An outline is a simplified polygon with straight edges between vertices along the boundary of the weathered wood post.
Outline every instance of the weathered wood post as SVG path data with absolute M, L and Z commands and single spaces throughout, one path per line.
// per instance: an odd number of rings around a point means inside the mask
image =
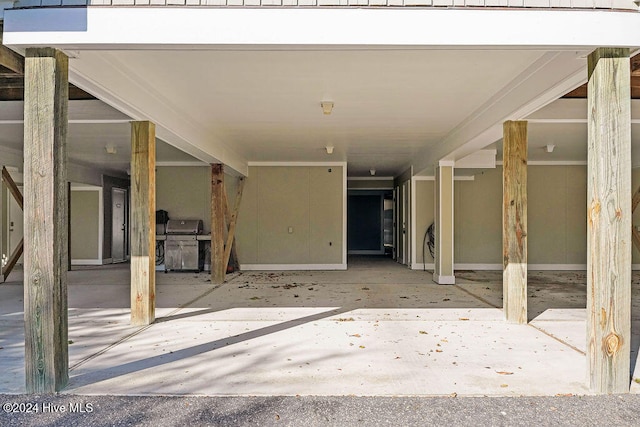
M 588 155 L 587 242 L 588 248 L 587 271 L 587 365 L 590 389 L 596 393 L 627 393 L 630 386 L 631 294 L 631 175 L 630 67 L 629 49 L 599 48 L 588 56 Z
M 155 214 L 156 205 L 155 174 L 155 125 L 147 121 L 131 122 L 131 241 L 131 324 L 136 325 L 149 325 L 155 320 L 155 235 L 156 231 Z
M 227 266 L 224 259 L 225 251 L 225 220 L 224 197 L 225 186 L 224 185 L 224 169 L 222 164 L 212 164 L 211 167 L 211 283 L 218 284 L 224 283 L 225 279 Z
M 61 52 L 51 48 L 30 48 L 26 50 L 24 104 L 24 293 L 26 389 L 28 393 L 52 393 L 63 389 L 68 381 L 68 332 L 67 277 L 68 240 L 67 225 L 67 161 L 66 144 L 68 121 L 68 57 Z
M 527 170 L 527 121 L 508 121 L 503 124 L 503 306 L 505 318 L 509 323 L 526 324 L 528 320 L 527 315 Z

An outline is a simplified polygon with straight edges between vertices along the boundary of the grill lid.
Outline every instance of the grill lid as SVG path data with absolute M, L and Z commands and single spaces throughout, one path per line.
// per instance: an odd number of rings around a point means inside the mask
M 203 224 L 202 220 L 190 220 L 172 219 L 167 222 L 166 229 L 166 234 L 201 234 L 203 230 Z

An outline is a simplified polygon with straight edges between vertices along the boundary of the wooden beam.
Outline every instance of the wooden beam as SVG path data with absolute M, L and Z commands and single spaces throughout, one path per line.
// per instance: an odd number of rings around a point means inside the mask
M 632 227 L 632 240 L 637 249 L 640 251 L 640 232 L 634 227 Z
M 26 52 L 25 69 L 24 136 L 24 262 L 25 368 L 27 393 L 52 393 L 64 389 L 68 379 L 67 256 L 67 182 L 66 173 L 67 161 L 66 144 L 68 121 L 68 58 L 61 52 L 51 48 L 28 48 Z
M 23 196 L 18 187 L 15 183 L 7 169 L 3 165 L 2 172 L 2 178 L 6 185 L 8 189 L 14 198 L 21 210 L 23 210 Z
M 24 239 L 21 239 L 20 241 L 7 261 L 7 263 L 2 269 L 3 279 L 5 282 L 9 275 L 17 263 L 20 257 L 22 256 L 24 248 Z
M 24 58 L 15 52 L 3 45 L 0 45 L 0 65 L 18 74 L 23 75 L 25 72 L 25 62 Z
M 24 79 L 22 75 L 12 74 L 14 75 L 4 75 L 0 76 L 0 89 L 24 89 Z
M 635 212 L 635 211 L 637 207 L 639 203 L 640 205 L 640 187 L 638 187 L 638 188 L 634 194 L 633 194 L 631 207 L 632 211 L 632 213 Z
M 227 272 L 228 270 L 228 266 L 231 265 L 235 271 L 238 267 L 236 248 L 236 241 L 235 236 L 232 238 L 230 257 L 227 266 Z M 228 235 L 228 226 L 231 222 L 232 215 L 231 210 L 229 206 L 226 188 L 223 192 L 223 198 L 225 214 L 225 219 L 227 226 L 226 231 L 227 229 L 227 237 Z M 226 249 L 226 243 L 225 245 L 225 251 Z
M 226 272 L 226 265 L 224 257 L 224 235 L 225 223 L 224 200 L 224 169 L 222 164 L 212 164 L 211 167 L 211 279 L 212 283 L 217 284 L 224 283 Z
M 508 322 L 520 324 L 526 324 L 528 320 L 527 313 L 527 168 L 527 121 L 508 121 L 503 124 L 503 305 L 505 317 Z
M 231 252 L 233 245 L 238 214 L 244 186 L 245 182 L 244 178 L 240 178 L 240 182 L 238 187 L 235 201 L 234 205 L 234 209 L 230 219 L 228 232 L 223 259 L 225 267 L 225 272 L 228 265 Z
M 631 200 L 631 134 L 629 49 L 611 48 L 598 48 L 588 56 L 588 164 L 587 185 L 588 189 L 587 234 L 587 369 L 591 392 L 599 394 L 624 393 L 629 392 L 630 380 L 631 302 L 631 241 L 628 230 L 632 227 Z
M 130 243 L 131 247 L 131 324 L 136 325 L 149 325 L 155 320 L 155 211 L 156 207 L 155 198 L 155 157 L 156 153 L 155 142 L 155 125 L 148 121 L 140 121 L 131 123 L 131 227 Z
M 15 183 L 7 169 L 3 165 L 2 170 L 2 179 L 21 210 L 24 210 L 23 203 L 24 205 L 23 196 L 18 187 Z M 2 268 L 3 280 L 5 281 L 17 263 L 23 253 L 24 245 L 24 239 L 21 240 L 9 258 L 6 265 Z

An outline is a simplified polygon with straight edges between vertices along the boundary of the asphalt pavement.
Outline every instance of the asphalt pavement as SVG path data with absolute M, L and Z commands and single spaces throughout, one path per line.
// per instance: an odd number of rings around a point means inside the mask
M 459 426 L 640 426 L 640 395 L 528 397 L 387 397 L 325 396 L 233 397 L 62 395 L 1 395 L 0 425 L 4 427 L 15 426 L 82 427 L 105 426 L 305 426 L 422 426 L 436 425 Z

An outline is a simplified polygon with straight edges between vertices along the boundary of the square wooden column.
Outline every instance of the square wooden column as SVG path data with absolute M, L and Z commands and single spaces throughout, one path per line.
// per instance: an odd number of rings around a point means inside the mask
M 434 271 L 433 280 L 439 284 L 455 284 L 454 267 L 454 161 L 440 161 L 436 169 L 435 186 L 435 250 Z
M 25 67 L 24 112 L 24 305 L 25 329 L 25 368 L 27 393 L 53 393 L 64 388 L 68 381 L 68 336 L 67 271 L 68 246 L 67 221 L 67 154 L 66 150 L 68 98 L 68 58 L 61 52 L 51 48 L 31 48 L 26 50 Z
M 527 121 L 508 121 L 503 124 L 503 307 L 506 320 L 511 323 L 524 324 L 528 323 L 527 312 L 527 168 Z
M 227 266 L 225 260 L 225 198 L 224 193 L 225 189 L 224 182 L 224 168 L 222 164 L 212 164 L 211 167 L 211 283 L 218 284 L 224 283 L 225 279 Z
M 155 212 L 156 208 L 155 147 L 155 125 L 147 121 L 140 121 L 131 123 L 131 235 L 130 239 L 131 249 L 131 324 L 136 325 L 149 325 L 155 320 L 155 237 L 156 231 Z
M 587 365 L 590 389 L 597 394 L 629 392 L 630 383 L 631 297 L 631 134 L 630 95 L 630 70 L 629 49 L 599 48 L 588 56 L 588 148 L 587 247 Z

